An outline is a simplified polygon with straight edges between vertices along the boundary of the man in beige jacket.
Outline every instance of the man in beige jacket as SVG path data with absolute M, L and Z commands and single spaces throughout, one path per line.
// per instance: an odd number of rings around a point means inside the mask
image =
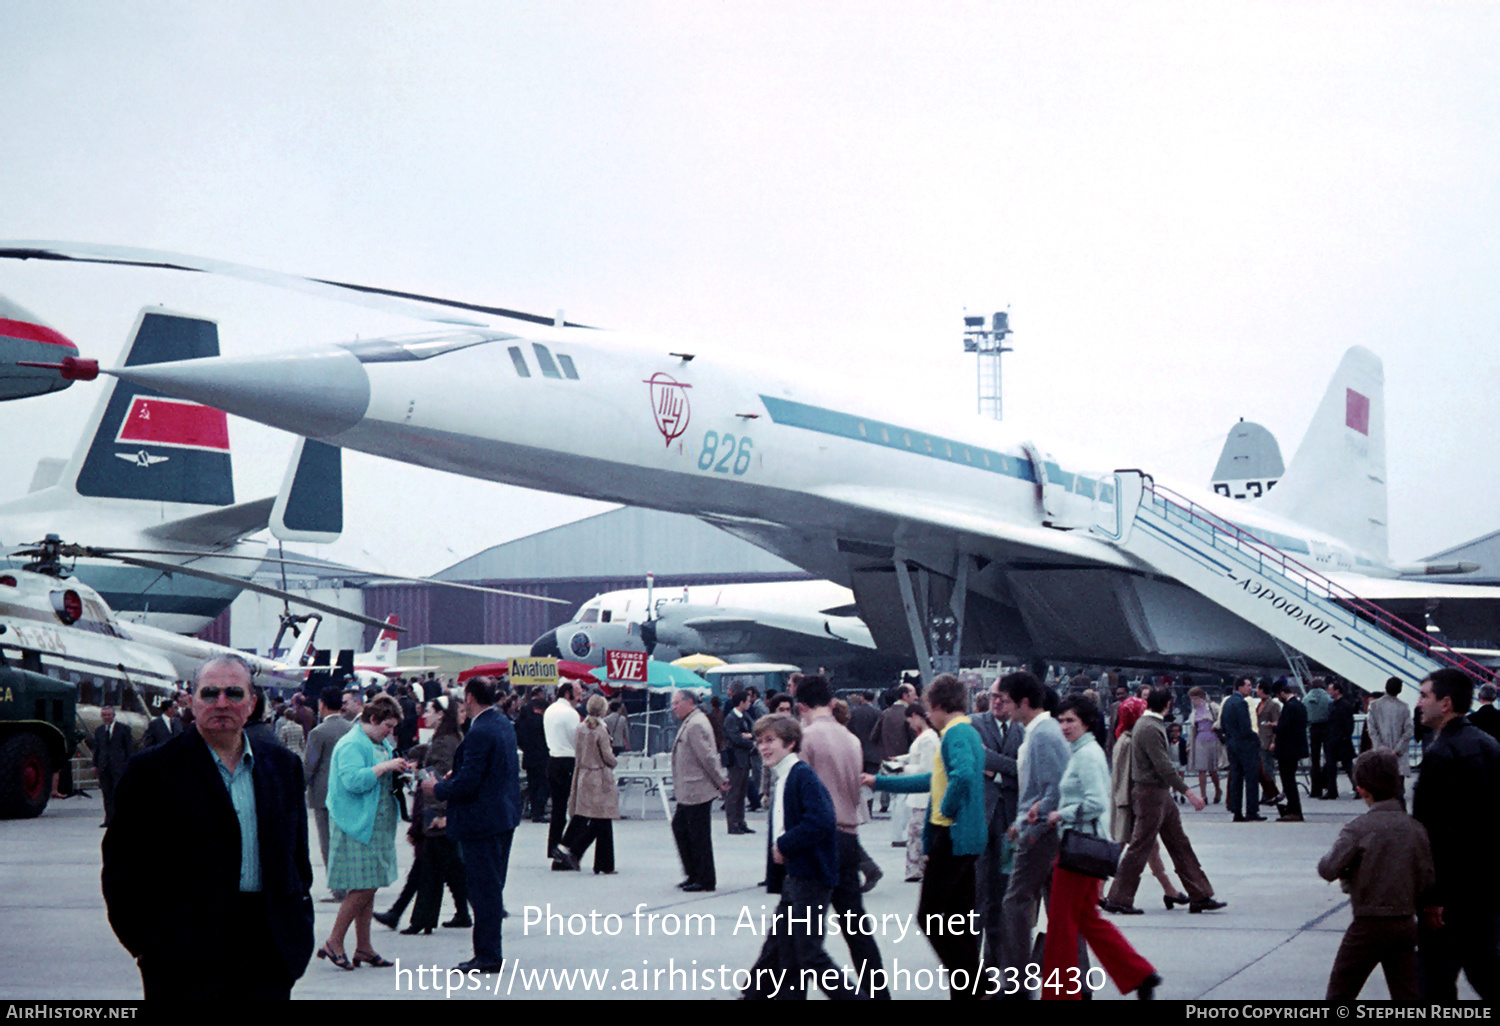
M 680 724 L 672 752 L 673 779 L 676 808 L 672 822 L 672 830 L 686 876 L 678 886 L 686 892 L 715 891 L 716 875 L 712 847 L 710 817 L 713 801 L 727 785 L 727 780 L 714 740 L 712 727 L 707 717 L 699 708 L 692 692 L 681 689 L 674 694 L 671 707 Z

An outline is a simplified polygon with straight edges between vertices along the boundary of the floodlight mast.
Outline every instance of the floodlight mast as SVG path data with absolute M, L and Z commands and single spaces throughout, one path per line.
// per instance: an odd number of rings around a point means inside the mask
M 1003 420 L 1001 355 L 1014 349 L 1003 344 L 1010 333 L 1007 311 L 994 312 L 989 329 L 985 327 L 985 317 L 965 315 L 964 352 L 976 353 L 976 367 L 979 414 L 997 420 Z

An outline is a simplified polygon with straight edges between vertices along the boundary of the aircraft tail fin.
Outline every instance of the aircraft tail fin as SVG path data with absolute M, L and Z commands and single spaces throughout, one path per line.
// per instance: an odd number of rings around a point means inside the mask
M 225 506 L 234 504 L 231 458 L 226 414 L 209 407 L 164 396 L 155 391 L 112 378 L 90 420 L 82 442 L 58 482 L 86 497 Z M 127 367 L 220 355 L 216 322 L 148 306 L 140 313 L 122 361 Z
M 373 649 L 369 654 L 369 662 L 380 667 L 395 667 L 398 651 L 398 633 L 394 628 L 400 624 L 396 614 L 392 614 L 387 617 L 387 627 L 380 633 Z
M 1279 446 L 1274 436 L 1261 425 L 1241 420 L 1230 429 L 1210 483 L 1217 494 L 1243 500 L 1259 499 L 1278 483 L 1285 469 Z
M 1383 364 L 1369 349 L 1357 346 L 1346 351 L 1301 444 L 1281 480 L 1260 503 L 1269 511 L 1282 514 L 1344 541 L 1378 560 L 1388 557 L 1388 524 L 1386 482 Z
M 269 525 L 274 536 L 283 541 L 330 543 L 338 539 L 343 528 L 342 500 L 341 449 L 309 438 L 299 438 L 283 484 L 272 511 Z

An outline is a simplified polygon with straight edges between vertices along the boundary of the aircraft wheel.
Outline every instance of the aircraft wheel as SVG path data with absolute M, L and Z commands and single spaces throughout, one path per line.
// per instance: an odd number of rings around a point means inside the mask
M 0 818 L 33 818 L 43 813 L 51 794 L 51 780 L 46 748 L 42 740 L 32 734 L 19 734 L 0 744 Z

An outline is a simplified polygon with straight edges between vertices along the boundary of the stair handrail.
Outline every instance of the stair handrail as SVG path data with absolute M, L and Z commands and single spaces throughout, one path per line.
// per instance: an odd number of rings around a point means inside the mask
M 1281 564 L 1284 577 L 1293 577 L 1288 571 L 1293 568 L 1304 580 L 1304 588 L 1311 584 L 1323 589 L 1329 600 L 1343 605 L 1372 621 L 1374 626 L 1443 665 L 1460 670 L 1482 682 L 1500 680 L 1495 673 L 1450 648 L 1444 651 L 1413 626 L 1293 558 L 1272 544 L 1264 541 L 1184 495 L 1157 483 L 1148 476 L 1143 476 L 1143 488 L 1154 496 L 1160 496 L 1162 504 L 1176 507 L 1192 519 L 1202 520 L 1212 531 L 1229 535 L 1261 556 Z

